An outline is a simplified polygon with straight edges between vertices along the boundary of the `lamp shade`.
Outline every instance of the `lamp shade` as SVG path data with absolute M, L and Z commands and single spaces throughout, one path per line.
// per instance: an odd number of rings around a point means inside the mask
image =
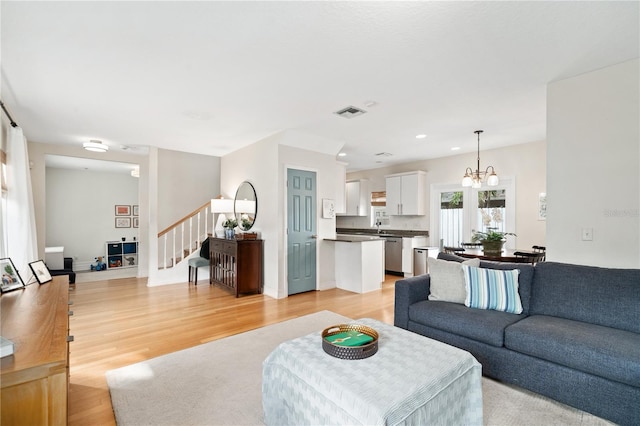
M 233 213 L 234 209 L 234 200 L 230 199 L 221 198 L 211 199 L 211 213 Z
M 237 213 L 246 213 L 255 214 L 256 206 L 256 202 L 253 200 L 236 200 L 235 206 L 236 212 Z

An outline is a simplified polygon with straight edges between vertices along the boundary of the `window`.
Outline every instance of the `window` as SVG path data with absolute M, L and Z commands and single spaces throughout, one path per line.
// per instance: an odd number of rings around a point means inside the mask
M 463 188 L 458 184 L 432 184 L 431 189 L 431 225 L 432 245 L 440 244 L 444 246 L 459 246 L 465 242 L 470 242 L 474 231 L 481 231 L 496 230 L 504 232 L 515 232 L 515 184 L 512 178 L 502 178 L 499 187 L 474 189 L 470 188 Z M 507 246 L 512 249 L 511 244 L 515 244 L 515 239 L 508 239 Z
M 443 245 L 448 246 L 458 246 L 463 239 L 464 199 L 463 191 L 448 191 L 440 193 L 440 237 L 443 241 Z
M 4 151 L 0 150 L 0 159 L 1 163 L 0 178 L 2 192 L 5 193 L 7 190 L 6 177 L 7 179 L 7 170 L 6 172 L 7 167 L 6 154 Z
M 0 230 L 2 231 L 0 234 L 0 257 L 8 257 L 6 251 L 7 243 L 6 239 L 7 235 L 6 231 L 7 227 L 5 213 L 7 209 L 7 160 L 5 151 L 0 150 L 0 183 L 1 187 L 0 212 Z

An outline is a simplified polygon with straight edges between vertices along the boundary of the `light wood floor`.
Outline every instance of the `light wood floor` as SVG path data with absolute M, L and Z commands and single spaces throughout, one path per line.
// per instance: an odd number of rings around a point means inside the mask
M 399 277 L 388 274 L 381 290 L 361 295 L 338 289 L 305 293 L 278 300 L 262 295 L 249 295 L 236 298 L 226 291 L 208 284 L 207 280 L 201 280 L 198 286 L 188 283 L 148 288 L 145 280 L 130 278 L 76 284 L 70 295 L 74 315 L 70 317 L 70 334 L 75 337 L 70 349 L 69 425 L 116 425 L 105 377 L 106 371 L 242 332 L 322 310 L 329 310 L 351 318 L 368 317 L 393 324 L 394 284 Z

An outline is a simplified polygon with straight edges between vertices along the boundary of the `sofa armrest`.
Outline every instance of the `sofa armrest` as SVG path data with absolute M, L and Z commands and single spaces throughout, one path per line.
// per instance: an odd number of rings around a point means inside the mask
M 430 276 L 427 274 L 412 277 L 396 281 L 395 286 L 394 324 L 395 326 L 407 329 L 409 318 L 409 306 L 420 301 L 427 300 L 430 290 Z

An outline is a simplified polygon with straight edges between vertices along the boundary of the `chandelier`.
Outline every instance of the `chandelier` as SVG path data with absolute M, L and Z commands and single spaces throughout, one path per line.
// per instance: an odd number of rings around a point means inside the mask
M 487 186 L 497 186 L 499 182 L 498 177 L 494 170 L 493 166 L 488 166 L 485 171 L 480 171 L 480 153 L 479 155 L 480 147 L 480 135 L 484 130 L 477 130 L 473 132 L 477 134 L 478 146 L 477 167 L 475 171 L 468 167 L 462 180 L 462 186 L 464 187 L 481 188 L 484 177 L 487 176 Z

